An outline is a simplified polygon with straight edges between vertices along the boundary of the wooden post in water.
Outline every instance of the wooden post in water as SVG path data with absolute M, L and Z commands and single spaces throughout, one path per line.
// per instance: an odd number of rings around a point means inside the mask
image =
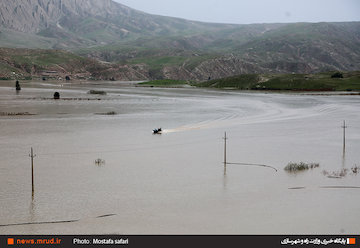
M 226 173 L 227 157 L 226 158 L 227 154 L 227 146 L 226 148 L 227 143 L 227 139 L 228 139 L 225 131 L 225 135 L 223 139 L 224 139 L 224 163 L 223 161 L 224 165 L 224 173 Z
M 31 154 L 29 155 L 31 158 L 31 167 L 32 183 L 32 195 L 34 195 L 34 162 L 33 164 L 34 157 L 35 157 L 37 156 L 33 154 L 33 149 L 31 146 Z

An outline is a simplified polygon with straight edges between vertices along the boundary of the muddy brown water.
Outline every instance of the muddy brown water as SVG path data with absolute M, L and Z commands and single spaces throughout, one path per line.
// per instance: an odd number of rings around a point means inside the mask
M 19 94 L 11 84 L 2 83 L 0 89 L 0 113 L 30 113 L 26 115 L 0 115 L 0 234 L 247 234 L 327 234 L 358 233 L 360 229 L 360 175 L 349 174 L 342 178 L 328 178 L 321 171 L 338 171 L 360 164 L 360 96 L 288 94 L 197 89 L 164 89 L 135 87 L 130 83 L 112 82 L 64 84 L 34 82 L 23 84 Z M 283 171 L 288 162 L 319 162 L 320 168 L 293 174 Z M 223 134 L 227 131 L 227 161 L 234 163 L 264 164 L 275 167 L 278 172 L 270 168 L 228 164 L 225 175 L 223 164 Z M 30 147 L 34 147 L 35 189 L 33 198 L 31 191 L 31 167 L 29 155 Z M 347 124 L 346 154 L 343 159 L 343 134 L 341 126 L 344 119 Z M 88 95 L 90 89 L 107 91 L 107 95 Z M 152 135 L 152 129 L 163 127 L 163 135 Z M 55 91 L 60 91 L 62 100 L 51 99 Z M 99 158 L 105 163 L 94 163 Z M 113 111 L 117 115 L 105 115 Z

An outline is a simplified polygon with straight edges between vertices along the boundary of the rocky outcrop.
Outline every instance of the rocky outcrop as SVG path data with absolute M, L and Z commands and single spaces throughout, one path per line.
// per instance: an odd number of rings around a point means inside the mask
M 224 28 L 233 27 L 237 25 L 209 25 L 204 23 L 189 21 L 177 18 L 165 17 L 147 14 L 140 11 L 135 10 L 111 0 L 0 0 L 0 24 L 1 28 L 24 33 L 35 34 L 44 37 L 59 39 L 57 46 L 61 45 L 64 48 L 78 46 L 84 46 L 114 43 L 116 41 L 131 37 L 163 35 L 179 34 L 189 30 L 193 31 L 218 30 Z
M 2 27 L 27 33 L 36 33 L 53 25 L 61 28 L 61 21 L 69 27 L 71 23 L 67 22 L 66 21 L 96 16 L 105 20 L 108 18 L 114 18 L 120 15 L 124 17 L 132 15 L 136 11 L 122 5 L 116 3 L 110 0 L 25 0 L 0 0 L 0 23 Z

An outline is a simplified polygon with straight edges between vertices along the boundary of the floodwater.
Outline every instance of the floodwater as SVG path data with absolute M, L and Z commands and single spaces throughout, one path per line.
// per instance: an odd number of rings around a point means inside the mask
M 349 171 L 355 165 L 360 166 L 360 96 L 285 94 L 260 92 L 256 93 L 185 88 L 173 89 L 143 88 L 120 82 L 58 84 L 34 82 L 22 85 L 23 89 L 17 95 L 13 85 L 2 83 L 0 90 L 0 234 L 264 234 L 327 234 L 360 233 L 360 175 Z M 288 162 L 318 162 L 321 167 L 297 173 L 287 173 L 284 169 Z M 277 171 L 267 167 L 228 164 L 225 173 L 223 163 L 224 143 L 223 136 L 227 132 L 227 161 L 233 163 L 247 163 L 273 166 Z M 337 172 L 344 168 L 349 169 L 347 175 L 340 178 L 329 178 L 322 171 Z M 29 156 L 31 146 L 34 150 L 34 196 L 31 191 L 31 160 Z M 89 89 L 105 90 L 107 95 L 87 95 Z M 346 151 L 343 155 L 343 120 L 346 120 Z M 160 135 L 152 135 L 152 129 L 162 127 L 165 132 Z M 51 99 L 55 91 L 60 91 L 62 100 Z M 95 159 L 102 159 L 106 163 L 96 164 Z M 27 112 L 32 115 L 7 115 Z M 117 115 L 104 115 L 113 110 Z

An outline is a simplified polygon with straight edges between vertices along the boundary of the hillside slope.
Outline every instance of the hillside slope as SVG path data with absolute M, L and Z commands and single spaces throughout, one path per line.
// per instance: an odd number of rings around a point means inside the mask
M 218 24 L 197 22 L 176 18 L 151 15 L 109 0 L 0 0 L 0 47 L 48 49 L 63 49 L 84 57 L 112 63 L 111 67 L 130 67 L 141 68 L 138 73 L 152 79 L 173 78 L 171 79 L 201 80 L 221 78 L 240 74 L 259 73 L 312 73 L 337 70 L 346 71 L 360 70 L 360 22 L 336 23 L 253 24 L 249 25 Z M 124 78 L 115 77 L 120 80 Z
M 354 94 L 359 94 L 360 88 L 360 71 L 353 71 L 355 72 L 341 73 L 337 72 L 337 73 L 332 72 L 312 74 L 245 74 L 221 79 L 205 81 L 195 84 L 198 87 L 220 88 L 227 89 L 254 90 L 277 90 L 300 91 L 358 91 Z
M 0 48 L 0 79 L 6 80 L 25 79 L 31 79 L 35 78 L 39 79 L 64 80 L 67 75 L 74 79 L 112 80 L 144 80 L 149 78 L 148 71 L 147 69 L 137 65 L 120 65 L 104 63 L 101 63 L 96 60 L 82 57 L 65 51 L 57 50 L 33 49 L 24 49 Z

